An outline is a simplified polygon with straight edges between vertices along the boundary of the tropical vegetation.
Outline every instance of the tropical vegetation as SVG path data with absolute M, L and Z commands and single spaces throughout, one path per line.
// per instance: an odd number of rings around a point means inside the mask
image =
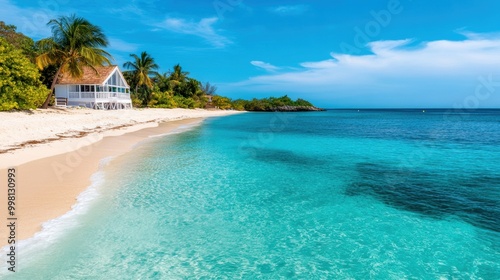
M 42 105 L 43 101 L 49 90 L 44 86 L 40 80 L 40 73 L 33 63 L 27 58 L 21 49 L 16 49 L 13 45 L 8 43 L 4 38 L 0 37 L 0 110 L 9 110 L 16 109 L 20 110 L 29 109 L 34 109 Z
M 40 40 L 36 43 L 40 53 L 36 58 L 36 63 L 40 70 L 50 66 L 56 66 L 57 70 L 51 84 L 50 91 L 41 108 L 47 108 L 51 97 L 58 79 L 60 75 L 67 74 L 73 77 L 81 77 L 83 74 L 83 67 L 87 66 L 92 68 L 106 64 L 110 65 L 111 55 L 102 49 L 108 45 L 107 38 L 99 27 L 92 24 L 83 18 L 73 15 L 65 18 L 65 16 L 49 21 L 48 25 L 52 28 L 52 37 Z
M 292 107 L 299 108 L 299 110 L 310 110 L 313 105 L 309 102 L 300 98 L 294 101 L 286 95 L 278 98 L 272 97 L 268 98 L 247 100 L 239 99 L 235 100 L 231 102 L 232 108 L 236 110 L 257 111 L 277 111 L 292 110 L 295 108 L 287 108 Z
M 53 36 L 35 42 L 30 38 L 16 31 L 16 27 L 0 21 L 0 110 L 47 108 L 52 100 L 54 89 L 58 79 L 64 74 L 79 78 L 83 73 L 83 67 L 90 67 L 94 69 L 98 66 L 111 64 L 112 56 L 104 50 L 108 45 L 108 41 L 101 28 L 92 24 L 83 18 L 72 15 L 57 18 L 49 21 L 48 25 L 51 29 Z M 313 106 L 308 102 L 301 99 L 293 101 L 286 95 L 282 97 L 246 100 L 241 99 L 233 100 L 227 97 L 216 95 L 217 87 L 207 82 L 203 83 L 193 77 L 178 64 L 174 65 L 171 70 L 163 73 L 157 72 L 160 68 L 151 54 L 144 51 L 139 54 L 130 54 L 130 60 L 123 64 L 123 74 L 131 88 L 131 97 L 134 107 L 169 108 L 211 108 L 256 111 L 268 111 L 281 110 L 284 106 L 307 107 Z
M 167 108 L 204 108 L 207 103 L 206 93 L 203 89 L 200 82 L 193 78 L 189 77 L 189 72 L 184 71 L 181 66 L 178 64 L 173 66 L 173 71 L 160 74 L 155 74 L 153 78 L 154 85 L 151 90 L 150 98 L 144 102 L 148 107 Z
M 16 49 L 21 50 L 22 52 L 29 60 L 34 61 L 36 54 L 36 50 L 34 41 L 30 38 L 21 33 L 17 32 L 16 26 L 12 25 L 8 25 L 1 21 L 0 22 L 0 36 L 10 44 Z

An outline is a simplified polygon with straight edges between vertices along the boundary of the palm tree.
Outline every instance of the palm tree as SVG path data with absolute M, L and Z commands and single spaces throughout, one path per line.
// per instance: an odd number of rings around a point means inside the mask
M 173 67 L 174 72 L 173 70 L 170 77 L 172 81 L 173 80 L 181 82 L 184 82 L 189 74 L 189 72 L 184 72 L 182 71 L 182 67 L 178 64 Z
M 162 74 L 158 73 L 154 78 L 154 83 L 158 86 L 160 91 L 165 92 L 163 91 L 167 91 L 171 88 L 170 83 L 170 78 L 169 80 L 170 73 L 168 72 L 166 72 Z
M 74 16 L 63 16 L 57 19 L 50 20 L 48 24 L 51 28 L 52 33 L 52 37 L 40 40 L 37 44 L 41 51 L 40 55 L 36 57 L 36 64 L 41 69 L 51 65 L 57 66 L 57 70 L 51 85 L 50 92 L 42 106 L 45 110 L 48 106 L 56 84 L 61 75 L 68 74 L 73 77 L 81 77 L 83 74 L 83 67 L 86 66 L 90 67 L 96 71 L 95 66 L 110 65 L 111 55 L 102 49 L 108 45 L 107 39 L 100 28 L 92 24 L 84 18 Z
M 155 62 L 153 58 L 146 52 L 142 52 L 140 57 L 134 54 L 129 55 L 134 58 L 134 62 L 127 62 L 123 64 L 123 68 L 132 69 L 129 71 L 125 71 L 132 74 L 136 82 L 136 86 L 135 91 L 137 94 L 138 87 L 144 85 L 149 88 L 152 88 L 153 86 L 151 79 L 151 76 L 158 75 L 156 71 L 159 67 Z

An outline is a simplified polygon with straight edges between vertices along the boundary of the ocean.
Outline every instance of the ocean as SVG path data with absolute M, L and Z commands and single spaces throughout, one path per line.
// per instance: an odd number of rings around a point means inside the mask
M 500 110 L 435 110 L 336 110 L 301 113 L 249 113 L 205 120 L 203 124 L 181 133 L 152 138 L 125 155 L 104 162 L 100 172 L 94 175 L 93 184 L 81 197 L 72 212 L 46 225 L 45 233 L 36 237 L 19 250 L 18 272 L 4 275 L 6 279 L 500 279 Z

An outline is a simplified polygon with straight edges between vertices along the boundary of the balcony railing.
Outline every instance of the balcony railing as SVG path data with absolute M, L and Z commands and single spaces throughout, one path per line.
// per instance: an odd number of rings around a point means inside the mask
M 124 99 L 130 99 L 130 93 L 112 92 L 69 92 L 69 98 L 76 99 L 107 99 L 111 98 Z

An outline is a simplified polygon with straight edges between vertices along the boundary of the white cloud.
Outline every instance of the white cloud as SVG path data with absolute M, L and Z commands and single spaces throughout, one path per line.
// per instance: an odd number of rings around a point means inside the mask
M 59 12 L 60 5 L 42 6 L 36 9 L 34 8 L 26 8 L 18 7 L 9 0 L 0 0 L 0 20 L 4 21 L 7 24 L 12 24 L 17 27 L 17 31 L 35 39 L 39 39 L 50 36 L 50 30 L 47 24 L 50 20 L 56 17 Z
M 286 6 L 281 6 L 269 8 L 268 10 L 273 13 L 284 16 L 291 15 L 300 15 L 305 13 L 309 8 L 309 6 L 305 5 L 284 5 Z
M 137 50 L 139 46 L 138 44 L 129 43 L 119 39 L 115 38 L 108 38 L 109 42 L 109 46 L 108 47 L 113 50 L 124 52 L 129 52 L 131 53 L 137 51 Z
M 201 19 L 199 22 L 192 21 L 180 18 L 168 18 L 161 23 L 156 26 L 172 32 L 183 34 L 192 35 L 202 38 L 206 41 L 213 46 L 218 48 L 222 48 L 232 43 L 229 39 L 219 34 L 217 30 L 214 27 L 218 20 L 216 17 L 206 18 Z
M 145 11 L 138 6 L 139 5 L 132 3 L 128 3 L 130 4 L 118 6 L 114 5 L 110 8 L 107 10 L 111 13 L 117 15 L 128 15 L 143 16 L 145 15 Z
M 274 72 L 280 69 L 280 68 L 269 63 L 268 63 L 261 61 L 251 61 L 250 63 L 255 66 L 259 68 L 261 68 L 265 70 L 270 72 Z
M 256 76 L 242 82 L 224 85 L 228 91 L 265 92 L 292 92 L 309 96 L 318 100 L 330 100 L 347 104 L 364 104 L 383 107 L 398 104 L 404 106 L 434 104 L 441 106 L 450 107 L 465 100 L 475 93 L 476 88 L 481 85 L 479 78 L 495 81 L 483 87 L 496 90 L 482 96 L 489 96 L 480 100 L 480 107 L 500 107 L 500 36 L 468 33 L 468 38 L 459 41 L 441 40 L 424 43 L 417 47 L 409 46 L 412 40 L 376 41 L 369 44 L 372 54 L 362 55 L 339 54 L 333 53 L 325 60 L 300 63 L 301 69 Z

